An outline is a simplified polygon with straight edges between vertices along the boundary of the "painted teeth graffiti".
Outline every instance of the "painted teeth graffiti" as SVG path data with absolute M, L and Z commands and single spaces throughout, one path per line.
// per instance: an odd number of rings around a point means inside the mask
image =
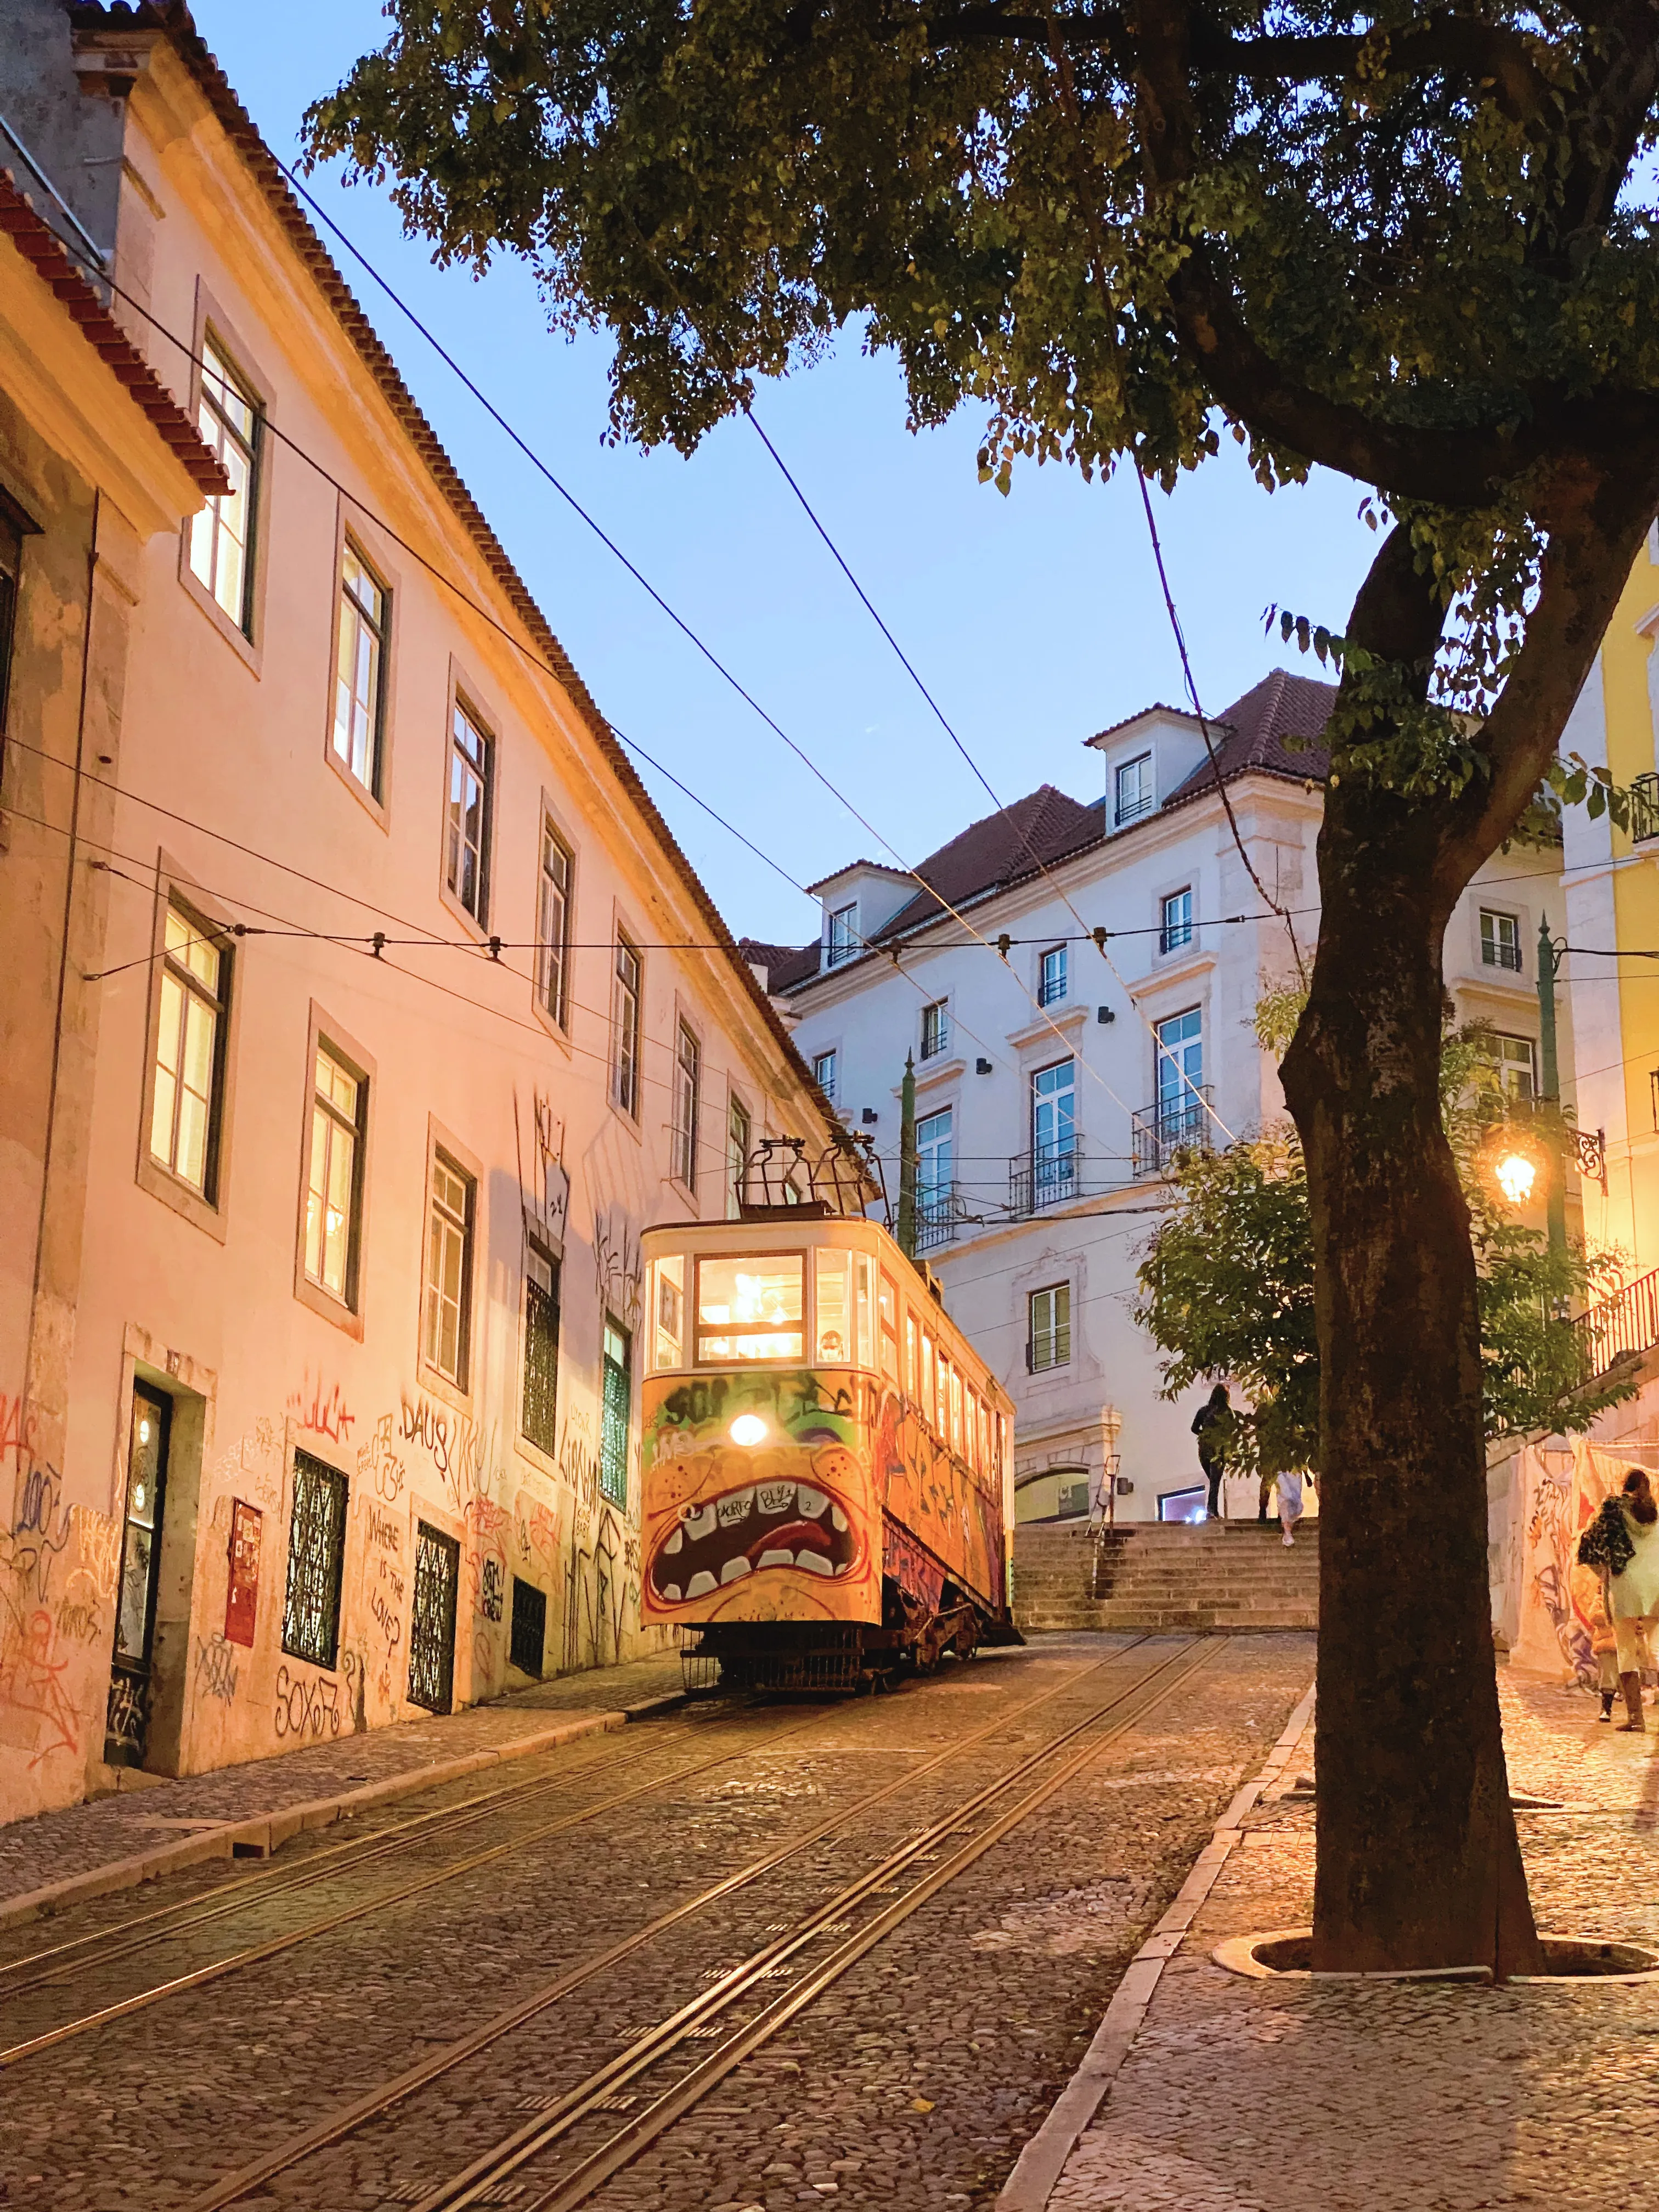
M 846 1575 L 857 1565 L 858 1549 L 848 1517 L 825 1491 L 806 1483 L 773 1481 L 743 1485 L 705 1503 L 683 1506 L 680 1523 L 671 1530 L 651 1560 L 648 1573 L 653 1591 L 668 1603 L 692 1601 L 758 1571 L 792 1567 L 826 1580 Z

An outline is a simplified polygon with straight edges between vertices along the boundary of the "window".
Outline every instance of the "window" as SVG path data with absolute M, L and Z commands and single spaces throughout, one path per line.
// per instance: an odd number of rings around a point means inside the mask
M 746 1106 L 737 1097 L 731 1097 L 728 1106 L 727 1153 L 727 1218 L 739 1219 L 746 1189 L 746 1166 L 751 1149 L 751 1119 Z
M 448 1712 L 453 1702 L 454 1628 L 459 1582 L 459 1547 L 457 1540 L 417 1519 L 407 1692 L 410 1702 L 432 1712 Z
M 1074 1194 L 1076 1176 L 1075 1061 L 1069 1059 L 1036 1072 L 1031 1078 L 1030 1123 L 1032 1201 L 1035 1207 L 1061 1202 Z
M 526 1248 L 525 1281 L 525 1338 L 521 1434 L 550 1458 L 556 1455 L 557 1380 L 560 1320 L 558 1263 L 532 1242 Z
M 700 1363 L 720 1363 L 771 1359 L 801 1359 L 804 1347 L 804 1260 L 797 1253 L 706 1258 L 696 1262 L 696 1353 Z
M 941 1240 L 936 1232 L 948 1218 L 953 1191 L 953 1110 L 948 1108 L 919 1121 L 915 1127 L 917 1159 L 916 1188 L 917 1232 L 919 1248 Z
M 854 1356 L 849 1287 L 849 1255 L 844 1250 L 821 1249 L 815 1254 L 815 1358 L 817 1363 L 840 1364 L 848 1363 Z
M 948 1050 L 950 1039 L 949 1001 L 940 1000 L 925 1005 L 921 1011 L 921 1056 L 924 1060 L 941 1055 Z
M 466 1386 L 466 1358 L 469 1331 L 474 1188 L 471 1179 L 440 1152 L 434 1152 L 432 1163 L 423 1340 L 424 1358 L 433 1368 L 464 1389 Z
M 386 592 L 348 539 L 343 548 L 340 583 L 332 744 L 336 757 L 358 783 L 377 798 L 381 794 L 380 755 L 388 602 Z
M 307 1278 L 348 1306 L 355 1306 L 360 1224 L 360 1158 L 366 1085 L 324 1044 L 319 1043 L 314 1065 L 306 1213 L 304 1267 Z
M 231 485 L 228 494 L 212 495 L 191 520 L 189 555 L 191 570 L 228 618 L 246 635 L 251 631 L 253 532 L 257 501 L 261 422 L 258 403 L 230 368 L 211 334 L 204 338 L 198 425 L 203 441 L 221 461 Z
M 1158 1119 L 1161 1136 L 1166 1140 L 1199 1133 L 1204 1119 L 1201 1010 L 1194 1008 L 1160 1022 L 1156 1026 Z
M 920 1389 L 919 1343 L 918 1326 L 914 1316 L 907 1308 L 904 1317 L 904 1389 L 908 1396 L 914 1401 L 918 1398 Z
M 446 872 L 447 888 L 467 914 L 483 927 L 487 915 L 488 837 L 492 742 L 458 698 L 453 708 Z
M 1508 1103 L 1525 1107 L 1532 1105 L 1537 1095 L 1534 1047 L 1531 1038 L 1491 1033 L 1479 1042 L 1478 1049 L 1482 1074 L 1488 1084 L 1498 1090 Z
M 693 1030 L 682 1020 L 678 1025 L 676 1056 L 672 1173 L 690 1192 L 696 1190 L 697 1135 L 701 1099 L 701 1044 Z
M 1070 1364 L 1070 1286 L 1061 1283 L 1030 1293 L 1028 1303 L 1028 1367 L 1031 1372 L 1039 1372 Z
M 639 1054 L 640 1044 L 641 964 L 640 954 L 626 938 L 618 934 L 613 977 L 611 1095 L 615 1103 L 631 1116 L 638 1118 L 640 1081 Z
M 522 1672 L 538 1678 L 543 1674 L 546 1641 L 547 1595 L 542 1589 L 516 1576 L 513 1577 L 512 1615 L 509 1654 L 510 1663 Z
M 936 1424 L 937 1412 L 935 1399 L 934 1348 L 931 1334 L 924 1328 L 921 1334 L 920 1400 L 923 1418 L 931 1425 Z
M 1159 951 L 1165 954 L 1191 945 L 1194 935 L 1192 890 L 1188 886 L 1164 898 L 1161 902 L 1161 922 L 1159 936 Z
M 1516 973 L 1522 971 L 1522 959 L 1518 917 L 1512 915 L 1482 908 L 1480 917 L 1482 964 Z
M 680 1368 L 683 1359 L 684 1256 L 678 1255 L 656 1262 L 653 1301 L 655 1320 L 654 1367 L 659 1372 Z
M 336 1663 L 347 1516 L 348 1482 L 345 1474 L 301 1450 L 295 1452 L 283 1638 L 283 1651 L 327 1670 Z
M 1149 751 L 1119 765 L 1115 775 L 1115 826 L 1122 826 L 1141 817 L 1152 809 L 1152 756 Z
M 1086 1516 L 1090 1510 L 1090 1482 L 1086 1473 L 1062 1475 L 1057 1487 L 1056 1510 L 1058 1517 L 1064 1518 Z
M 856 922 L 857 905 L 854 902 L 831 912 L 829 917 L 828 965 L 833 967 L 853 957 L 858 948 Z
M 878 1285 L 878 1313 L 880 1367 L 884 1376 L 896 1384 L 900 1378 L 899 1352 L 897 1327 L 898 1300 L 896 1286 L 892 1278 L 884 1271 L 879 1273 Z
M 230 955 L 204 925 L 170 903 L 165 919 L 149 1146 L 153 1159 L 211 1202 L 214 1195 L 223 1089 L 223 1042 Z
M 629 1434 L 631 1417 L 631 1339 L 629 1333 L 607 1315 L 604 1323 L 602 1428 L 599 1479 L 601 1492 L 611 1503 L 627 1507 Z
M 562 1028 L 568 1028 L 573 860 L 571 852 L 549 821 L 544 818 L 538 915 L 538 998 L 548 1016 Z
M 6 728 L 10 676 L 15 631 L 15 615 L 20 586 L 22 542 L 20 532 L 0 513 L 0 732 Z
M 962 1455 L 963 1446 L 963 1386 L 960 1370 L 953 1364 L 949 1371 L 949 1394 L 950 1442 L 952 1451 L 958 1456 Z
M 812 1066 L 814 1078 L 827 1098 L 833 1103 L 836 1096 L 837 1053 L 832 1049 L 816 1055 Z
M 1044 951 L 1040 957 L 1038 983 L 1038 1003 L 1043 1008 L 1064 1000 L 1067 994 L 1067 947 L 1062 945 Z

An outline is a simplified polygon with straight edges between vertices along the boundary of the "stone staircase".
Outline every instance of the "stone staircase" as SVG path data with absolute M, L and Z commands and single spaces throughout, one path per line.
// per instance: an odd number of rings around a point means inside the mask
M 1099 1598 L 1091 1594 L 1096 1540 L 1085 1531 L 1045 1525 L 1025 1526 L 1016 1532 L 1014 1555 L 1015 1618 L 1021 1628 L 1149 1631 L 1316 1629 L 1318 1589 L 1317 1521 L 1304 1522 L 1292 1549 L 1284 1548 L 1278 1522 L 1125 1523 L 1102 1541 Z

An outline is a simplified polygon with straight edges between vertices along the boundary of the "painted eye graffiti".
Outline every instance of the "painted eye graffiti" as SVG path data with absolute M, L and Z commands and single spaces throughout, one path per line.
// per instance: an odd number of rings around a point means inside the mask
M 694 1600 L 768 1569 L 789 1566 L 831 1581 L 843 1577 L 857 1565 L 860 1549 L 843 1507 L 827 1492 L 807 1483 L 767 1481 L 743 1486 L 683 1510 L 681 1519 L 659 1547 L 650 1565 L 653 1594 L 669 1604 Z

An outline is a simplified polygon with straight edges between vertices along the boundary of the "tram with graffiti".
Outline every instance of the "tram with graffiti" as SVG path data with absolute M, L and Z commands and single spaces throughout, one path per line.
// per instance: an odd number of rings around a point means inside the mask
M 863 1212 L 872 1168 L 846 1146 L 809 1165 L 793 1140 L 769 1140 L 746 1173 L 744 1188 L 757 1194 L 734 1221 L 680 1224 L 647 1230 L 641 1508 L 641 1623 L 686 1629 L 687 1672 L 739 1686 L 857 1690 L 933 1668 L 948 1652 L 966 1659 L 983 1643 L 1020 1642 L 1011 1613 L 1013 1405 L 944 1309 L 935 1280 L 908 1261 L 887 1228 Z

